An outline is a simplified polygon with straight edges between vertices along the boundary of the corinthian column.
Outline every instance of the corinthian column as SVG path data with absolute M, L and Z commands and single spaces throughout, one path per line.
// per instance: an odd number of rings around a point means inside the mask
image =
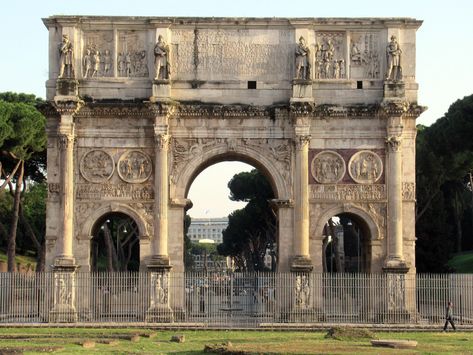
M 387 179 L 388 214 L 387 223 L 387 249 L 388 249 L 384 267 L 385 271 L 394 271 L 403 272 L 407 270 L 403 255 L 403 240 L 402 185 L 402 123 L 401 116 L 388 117 L 388 125 L 386 142 L 387 146 L 387 165 L 388 170 Z
M 308 155 L 310 136 L 307 134 L 299 135 L 296 130 L 295 147 L 295 159 L 296 163 L 295 170 L 294 196 L 295 206 L 295 229 L 294 252 L 294 258 L 291 267 L 291 271 L 302 272 L 312 271 L 312 266 L 309 251 L 309 204 L 308 181 L 309 168 L 308 163 Z
M 55 102 L 56 109 L 60 115 L 60 119 L 57 131 L 57 138 L 59 154 L 60 188 L 60 217 L 59 224 L 61 232 L 57 239 L 56 254 L 54 266 L 56 269 L 69 268 L 75 268 L 75 260 L 73 256 L 73 250 L 72 246 L 73 238 L 74 184 L 73 180 L 74 164 L 74 130 L 73 115 L 81 105 L 77 102 Z

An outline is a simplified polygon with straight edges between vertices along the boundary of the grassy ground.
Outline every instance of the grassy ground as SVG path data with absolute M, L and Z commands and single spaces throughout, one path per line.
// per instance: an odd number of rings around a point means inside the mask
M 449 266 L 459 273 L 473 273 L 473 252 L 469 252 L 471 253 L 466 253 L 459 255 L 453 257 L 448 263 Z
M 17 265 L 18 263 L 24 267 L 30 266 L 31 265 L 32 267 L 36 267 L 36 261 L 35 257 L 21 255 L 17 255 L 16 254 L 15 259 Z M 0 262 L 2 261 L 6 263 L 7 263 L 7 257 L 4 251 L 0 249 Z
M 57 354 L 87 354 L 91 353 L 102 354 L 202 354 L 205 344 L 214 344 L 229 341 L 233 344 L 233 350 L 242 350 L 246 354 L 394 354 L 398 355 L 407 354 L 473 354 L 473 333 L 451 332 L 446 333 L 434 332 L 386 333 L 379 332 L 375 334 L 378 339 L 393 339 L 416 340 L 418 344 L 417 349 L 406 350 L 377 348 L 372 347 L 368 339 L 352 340 L 341 340 L 325 339 L 326 332 L 224 331 L 156 331 L 144 329 L 94 329 L 64 328 L 60 329 L 50 328 L 10 328 L 0 330 L 0 352 L 7 350 L 18 350 L 23 351 L 27 354 L 37 354 L 47 351 Z M 185 343 L 174 343 L 170 341 L 171 335 L 181 334 L 185 335 Z M 97 342 L 94 348 L 85 348 L 81 345 L 86 340 Z M 133 341 L 130 337 L 139 333 L 138 341 Z M 116 340 L 111 344 L 105 344 L 106 340 Z M 145 334 L 154 334 L 154 337 L 146 338 Z

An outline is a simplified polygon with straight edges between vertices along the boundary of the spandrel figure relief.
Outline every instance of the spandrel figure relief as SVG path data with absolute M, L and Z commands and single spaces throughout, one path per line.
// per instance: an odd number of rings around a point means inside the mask
M 99 183 L 104 182 L 110 179 L 113 174 L 114 170 L 114 161 L 112 157 L 106 152 L 102 150 L 92 150 L 83 156 L 80 162 L 80 170 L 81 174 L 87 181 L 95 183 Z
M 341 180 L 345 174 L 346 170 L 345 163 L 342 157 L 338 153 L 331 151 L 325 151 L 321 152 L 314 157 L 311 163 L 311 173 L 316 181 L 323 184 L 328 183 L 335 183 Z
M 374 183 L 379 180 L 382 174 L 383 170 L 383 166 L 381 158 L 375 153 L 370 151 L 359 151 L 353 155 L 349 162 L 348 166 L 349 174 L 355 182 L 360 183 L 366 184 L 370 183 Z
M 134 183 L 141 183 L 147 180 L 150 176 L 152 172 L 152 164 L 150 158 L 145 154 L 140 151 L 135 150 L 124 153 L 120 158 L 118 162 L 118 173 L 121 179 L 127 182 Z

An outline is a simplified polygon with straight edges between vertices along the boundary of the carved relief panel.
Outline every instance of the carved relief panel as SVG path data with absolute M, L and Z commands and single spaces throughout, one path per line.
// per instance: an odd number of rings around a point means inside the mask
M 314 55 L 315 62 L 314 65 L 314 79 L 342 79 L 346 78 L 346 32 L 316 32 L 316 39 Z
M 83 45 L 81 62 L 82 70 L 82 77 L 87 78 L 110 77 L 114 76 L 114 68 L 113 64 L 114 58 L 114 38 L 113 31 L 85 31 L 83 34 Z
M 354 79 L 362 79 L 366 78 L 373 79 L 380 79 L 380 63 L 379 40 L 378 32 L 352 32 L 350 35 L 350 52 L 349 56 L 350 60 L 350 77 Z
M 383 166 L 381 158 L 375 153 L 367 150 L 363 150 L 356 153 L 352 156 L 348 164 L 348 171 L 351 177 L 355 182 L 365 184 L 375 183 L 381 177 L 383 170 Z
M 130 31 L 119 31 L 118 35 L 117 69 L 118 77 L 149 77 L 148 60 L 148 55 L 146 43 L 146 32 Z
M 126 182 L 133 183 L 141 183 L 146 181 L 151 176 L 152 170 L 152 164 L 151 159 L 147 155 L 142 152 L 137 150 L 133 150 L 124 153 L 120 158 L 117 165 L 120 178 Z
M 92 150 L 85 154 L 84 154 L 80 162 L 80 170 L 81 174 L 87 181 L 95 183 L 101 183 L 106 181 L 110 179 L 113 174 L 114 170 L 114 161 L 112 156 L 106 152 L 102 150 Z
M 333 151 L 324 151 L 317 154 L 313 159 L 310 167 L 312 175 L 316 181 L 323 184 L 328 183 L 336 183 L 340 181 L 345 174 L 346 169 L 344 160 L 341 155 Z

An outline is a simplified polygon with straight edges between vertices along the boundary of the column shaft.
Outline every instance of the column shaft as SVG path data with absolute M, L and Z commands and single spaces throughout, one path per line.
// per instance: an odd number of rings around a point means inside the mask
M 309 214 L 308 191 L 308 149 L 309 143 L 307 137 L 299 137 L 300 141 L 297 145 L 296 156 L 296 175 L 295 194 L 296 198 L 295 211 L 296 232 L 295 245 L 295 255 L 302 256 L 309 256 Z

